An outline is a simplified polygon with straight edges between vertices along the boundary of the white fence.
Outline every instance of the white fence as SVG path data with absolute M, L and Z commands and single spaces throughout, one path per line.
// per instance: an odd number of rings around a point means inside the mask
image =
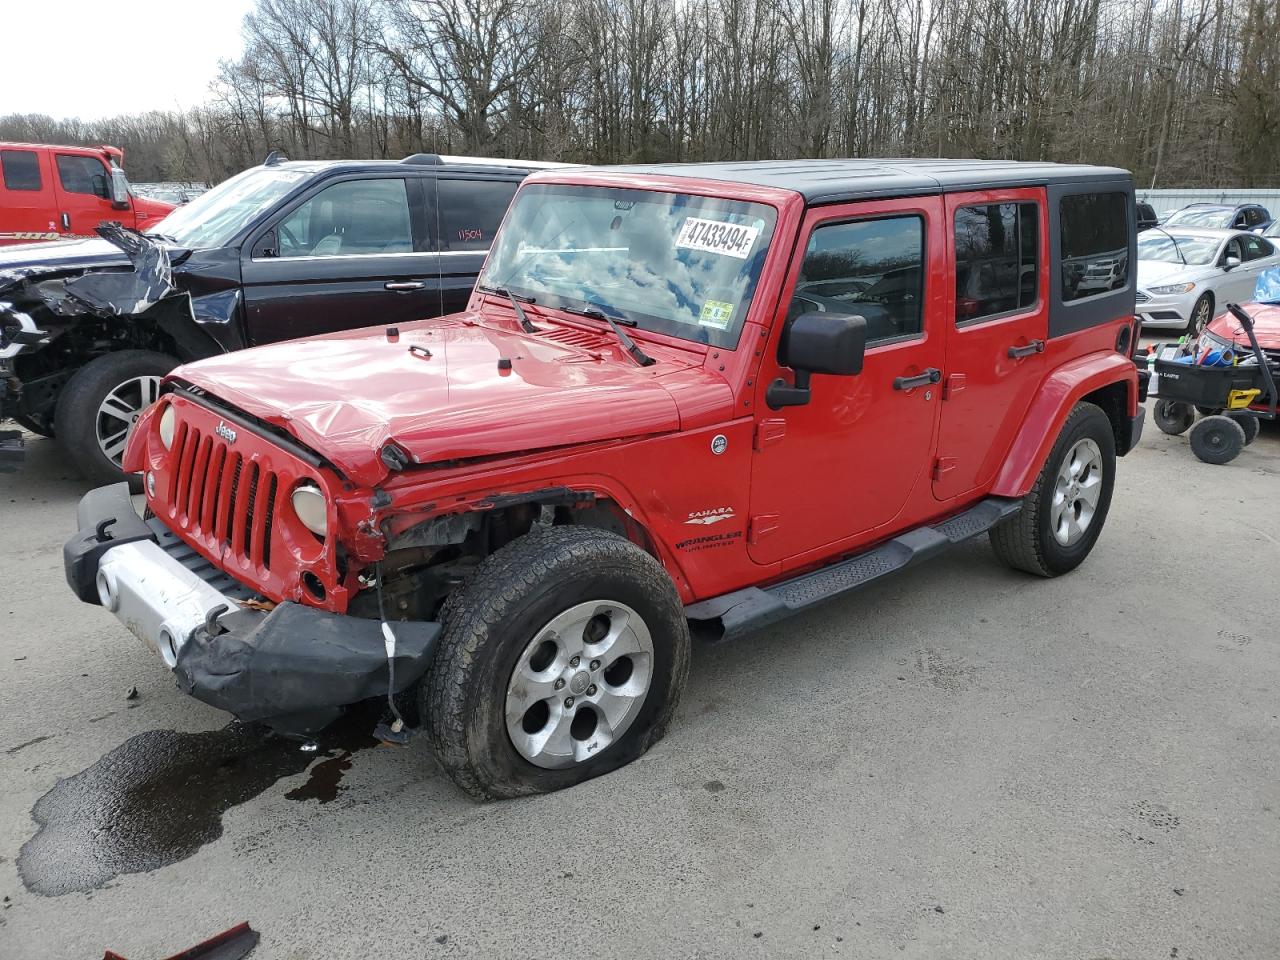
M 1179 209 L 1191 203 L 1217 203 L 1234 204 L 1255 203 L 1267 208 L 1273 215 L 1280 215 L 1280 189 L 1246 189 L 1223 188 L 1219 189 L 1139 189 L 1135 191 L 1138 200 L 1149 202 L 1159 215 Z

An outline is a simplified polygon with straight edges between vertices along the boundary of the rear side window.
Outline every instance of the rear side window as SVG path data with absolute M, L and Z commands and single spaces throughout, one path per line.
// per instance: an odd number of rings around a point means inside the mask
M 64 155 L 58 155 L 55 160 L 62 189 L 68 192 L 93 195 L 105 198 L 108 194 L 107 175 L 105 166 L 102 162 L 92 157 Z
M 1129 273 L 1128 252 L 1128 196 L 1121 192 L 1099 192 L 1062 196 L 1060 207 L 1062 298 L 1069 302 L 1123 288 L 1127 285 Z
M 921 334 L 924 267 L 924 221 L 917 215 L 821 225 L 811 233 L 787 319 L 809 312 L 825 312 L 861 316 L 867 321 L 867 345 Z
M 1268 241 L 1256 236 L 1242 237 L 1244 245 L 1244 260 L 1252 260 L 1270 256 L 1274 251 L 1273 247 Z
M 1263 208 L 1258 207 L 1250 207 L 1245 209 L 1244 213 L 1244 217 L 1246 225 L 1251 228 L 1256 226 L 1265 222 L 1266 218 Z
M 42 189 L 42 181 L 37 152 L 21 150 L 2 150 L 0 154 L 0 170 L 2 170 L 4 184 L 7 189 L 18 191 L 38 191 Z
M 437 179 L 437 197 L 439 249 L 443 251 L 487 251 L 519 184 L 508 181 L 452 180 Z
M 1034 203 L 1001 203 L 958 208 L 955 217 L 956 294 L 956 322 L 961 323 L 1022 310 L 1034 305 L 1038 297 L 1039 255 L 1038 205 Z

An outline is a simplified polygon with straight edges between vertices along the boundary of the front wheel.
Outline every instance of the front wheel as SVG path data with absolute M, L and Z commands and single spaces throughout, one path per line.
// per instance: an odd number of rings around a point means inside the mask
M 1206 292 L 1196 301 L 1184 332 L 1189 336 L 1197 336 L 1208 324 L 1213 316 L 1214 302 L 1212 294 Z
M 121 464 L 128 438 L 138 417 L 157 397 L 162 378 L 178 365 L 178 359 L 153 351 L 125 350 L 99 356 L 78 370 L 67 383 L 59 397 L 55 413 L 54 434 L 59 445 L 87 479 L 102 483 L 112 483 L 127 479 L 136 493 L 140 489 L 140 478 L 124 475 Z
M 1189 438 L 1192 451 L 1197 458 L 1206 463 L 1217 465 L 1222 465 L 1230 462 L 1236 458 L 1246 445 L 1246 435 L 1244 427 L 1236 420 L 1224 415 L 1207 417 L 1197 422 L 1190 432 Z
M 441 614 L 445 629 L 420 692 L 422 710 L 440 763 L 458 785 L 477 798 L 506 798 L 561 789 L 617 769 L 641 755 L 665 733 L 688 674 L 690 636 L 683 609 L 670 577 L 654 559 L 628 541 L 606 531 L 582 527 L 539 528 L 501 548 L 481 564 L 472 579 L 449 598 Z
M 1078 566 L 1092 550 L 1105 522 L 1112 494 L 1116 462 L 1114 433 L 1109 418 L 1097 405 L 1082 401 L 1072 410 L 1031 491 L 1025 495 L 1020 512 L 992 529 L 989 536 L 995 553 L 1007 566 L 1050 578 L 1067 572 Z

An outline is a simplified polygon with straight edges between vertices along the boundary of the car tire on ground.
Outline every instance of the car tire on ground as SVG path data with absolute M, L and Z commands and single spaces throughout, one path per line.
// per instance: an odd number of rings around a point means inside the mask
M 1217 465 L 1226 464 L 1235 459 L 1244 448 L 1246 441 L 1246 431 L 1237 420 L 1224 415 L 1207 417 L 1197 422 L 1189 434 L 1191 448 L 1196 457 L 1204 462 Z
M 1106 414 L 1094 403 L 1078 402 L 1067 419 L 1032 489 L 1024 497 L 1020 512 L 992 529 L 989 535 L 994 552 L 1007 566 L 1044 577 L 1058 576 L 1077 567 L 1091 551 L 1101 531 L 1109 509 L 1115 474 L 1115 440 L 1112 425 Z
M 627 540 L 598 528 L 564 526 L 538 528 L 501 548 L 481 563 L 473 577 L 447 600 L 440 616 L 445 627 L 420 691 L 421 709 L 439 762 L 460 787 L 477 798 L 507 798 L 565 788 L 616 769 L 640 756 L 664 735 L 688 675 L 690 636 L 683 608 L 670 577 L 657 561 Z
M 1185 333 L 1190 336 L 1196 336 L 1213 319 L 1214 299 L 1211 293 L 1207 292 L 1197 299 L 1194 306 L 1185 329 Z
M 59 397 L 55 415 L 54 431 L 58 444 L 86 478 L 103 484 L 128 480 L 135 493 L 141 489 L 141 477 L 125 475 L 119 466 L 125 443 L 137 416 L 156 398 L 160 380 L 179 363 L 178 359 L 157 352 L 136 350 L 124 350 L 97 357 L 78 370 L 67 383 Z
M 1258 437 L 1260 430 L 1260 420 L 1256 415 L 1246 410 L 1227 411 L 1224 416 L 1238 423 L 1242 427 L 1245 438 L 1245 446 L 1252 444 Z
M 1157 399 L 1153 409 L 1153 420 L 1159 430 L 1168 435 L 1176 436 L 1186 432 L 1196 420 L 1195 409 L 1189 404 L 1181 401 Z

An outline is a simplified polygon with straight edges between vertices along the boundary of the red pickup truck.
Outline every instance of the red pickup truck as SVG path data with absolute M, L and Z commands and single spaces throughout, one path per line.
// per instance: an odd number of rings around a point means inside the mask
M 94 228 L 104 221 L 115 221 L 139 231 L 154 224 L 175 208 L 171 204 L 133 196 L 123 170 L 123 152 L 114 146 L 82 147 L 0 142 L 0 246 L 75 237 L 93 236 Z
M 691 635 L 730 637 L 778 622 L 984 533 L 1004 564 L 1046 578 L 1071 572 L 1094 548 L 1109 510 L 1117 463 L 1141 435 L 1143 380 L 1135 366 L 1134 203 L 1130 174 L 1113 168 L 978 161 L 832 160 L 577 169 L 537 173 L 521 185 L 466 310 L 443 319 L 386 325 L 256 348 L 178 367 L 130 436 L 123 469 L 143 476 L 148 515 L 139 518 L 124 482 L 90 491 L 78 506 L 79 531 L 63 548 L 68 583 L 83 601 L 103 604 L 168 665 L 182 690 L 238 716 L 293 732 L 315 731 L 355 701 L 386 696 L 390 734 L 403 733 L 414 703 L 442 765 L 460 786 L 479 797 L 507 797 L 568 786 L 626 764 L 662 737 L 688 675 Z M 1101 262 L 1115 273 L 1109 286 L 1087 290 L 1071 281 Z

